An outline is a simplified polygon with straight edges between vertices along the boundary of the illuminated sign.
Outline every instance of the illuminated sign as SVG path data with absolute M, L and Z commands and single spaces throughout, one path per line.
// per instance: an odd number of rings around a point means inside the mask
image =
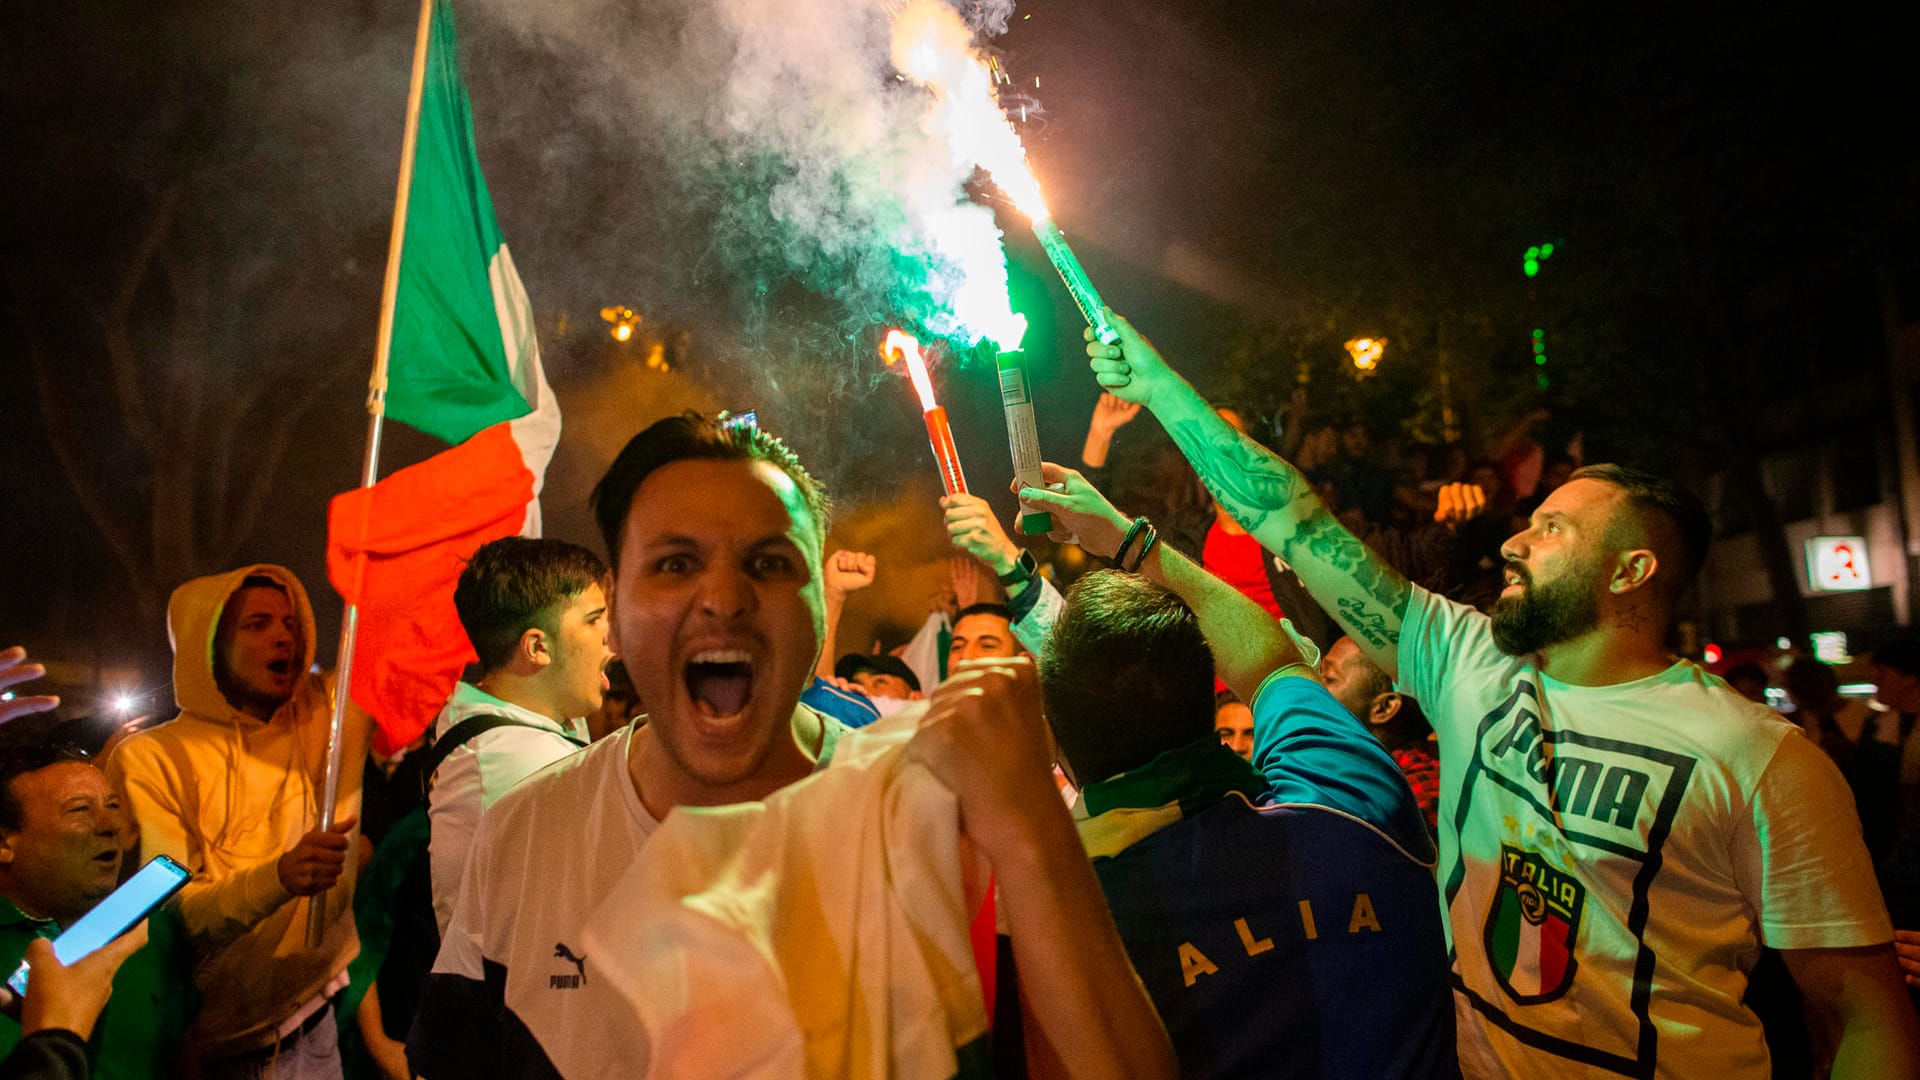
M 1857 536 L 1822 536 L 1808 539 L 1805 548 L 1808 577 L 1812 588 L 1819 591 L 1845 591 L 1864 590 L 1871 587 L 1871 577 L 1866 540 Z
M 1850 662 L 1848 635 L 1843 631 L 1812 632 L 1810 639 L 1815 659 L 1830 665 L 1841 665 Z

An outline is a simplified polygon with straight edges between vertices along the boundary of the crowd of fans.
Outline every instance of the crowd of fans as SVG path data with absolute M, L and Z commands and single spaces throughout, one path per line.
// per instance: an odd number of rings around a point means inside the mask
M 1546 452 L 1518 425 L 1477 459 L 1455 446 L 1422 456 L 1291 401 L 1269 450 L 1240 409 L 1209 406 L 1123 318 L 1120 344 L 1087 347 L 1102 394 L 1076 469 L 1053 464 L 1019 499 L 1101 564 L 1064 589 L 975 494 L 941 500 L 954 560 L 954 599 L 894 649 L 836 649 L 840 613 L 887 571 L 867 553 L 825 550 L 829 496 L 776 437 L 689 414 L 639 432 L 592 495 L 606 558 L 564 540 L 505 538 L 474 551 L 451 598 L 478 659 L 424 738 L 394 756 L 370 751 L 370 718 L 350 707 L 334 813 L 320 813 L 333 685 L 313 668 L 315 624 L 302 583 L 280 566 L 249 566 L 182 584 L 168 607 L 178 717 L 86 748 L 33 697 L 0 701 L 0 966 L 29 961 L 31 985 L 0 1024 L 1 1076 L 428 1077 L 661 1075 L 1542 1076 L 1920 1075 L 1920 1030 L 1907 989 L 1920 979 L 1920 644 L 1894 640 L 1874 654 L 1875 701 L 1843 698 L 1828 667 L 1803 659 L 1783 673 L 1792 716 L 1768 707 L 1766 668 L 1711 674 L 1667 649 L 1670 616 L 1706 553 L 1706 515 L 1689 495 L 1654 475 Z M 68 965 L 44 944 L 159 854 L 193 870 L 185 891 L 111 946 Z M 1108 462 L 1116 433 L 1145 410 L 1172 436 L 1169 452 L 1126 471 Z M 15 649 L 0 655 L 0 690 L 41 674 Z

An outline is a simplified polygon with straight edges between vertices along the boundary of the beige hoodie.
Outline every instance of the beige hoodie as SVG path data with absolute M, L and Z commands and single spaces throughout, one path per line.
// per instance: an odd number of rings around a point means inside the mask
M 319 949 L 306 946 L 310 899 L 292 897 L 279 880 L 277 859 L 317 824 L 332 699 L 324 676 L 309 673 L 297 681 L 293 697 L 266 722 L 234 708 L 217 687 L 213 672 L 216 627 L 228 598 L 250 574 L 273 578 L 288 590 L 302 626 L 301 668 L 311 668 L 316 627 L 306 592 L 292 573 L 275 565 L 257 565 L 189 581 L 173 591 L 168 612 L 178 717 L 124 741 L 105 763 L 140 828 L 142 861 L 164 853 L 194 870 L 194 880 L 181 892 L 180 912 L 197 949 L 196 980 L 205 999 L 193 1033 L 202 1054 L 211 1059 L 274 1044 L 279 1026 L 341 974 L 359 949 L 351 911 L 356 859 L 351 857 L 342 880 L 326 895 L 327 927 Z M 336 817 L 358 814 L 367 731 L 364 724 L 348 724 Z

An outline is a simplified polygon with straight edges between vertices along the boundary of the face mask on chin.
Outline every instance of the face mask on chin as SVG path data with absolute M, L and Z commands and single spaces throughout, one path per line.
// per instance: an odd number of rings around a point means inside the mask
M 869 700 L 883 717 L 889 716 L 913 703 L 907 699 L 885 696 L 868 695 Z

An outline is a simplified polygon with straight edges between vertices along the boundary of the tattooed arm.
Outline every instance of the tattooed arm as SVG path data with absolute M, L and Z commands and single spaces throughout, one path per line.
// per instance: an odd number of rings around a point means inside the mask
M 1162 424 L 1221 506 L 1266 549 L 1282 557 L 1297 573 L 1309 592 L 1378 667 L 1396 676 L 1400 631 L 1411 593 L 1408 581 L 1338 522 L 1297 469 L 1228 425 L 1124 318 L 1113 316 L 1121 338 L 1118 346 L 1089 343 L 1090 367 L 1103 387 L 1121 399 L 1145 405 Z

